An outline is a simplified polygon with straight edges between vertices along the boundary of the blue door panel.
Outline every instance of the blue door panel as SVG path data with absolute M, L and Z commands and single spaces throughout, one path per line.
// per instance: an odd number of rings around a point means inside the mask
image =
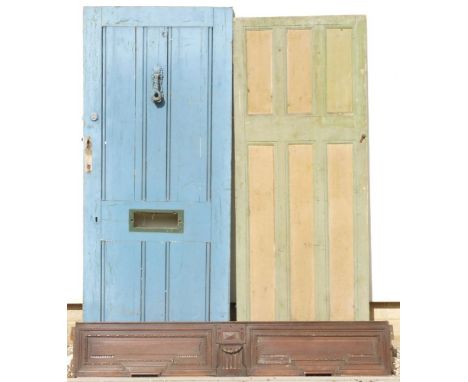
M 170 244 L 170 273 L 169 296 L 169 319 L 173 321 L 203 321 L 208 320 L 208 307 L 209 281 L 207 278 L 207 268 L 209 265 L 209 243 L 204 243 L 179 242 Z
M 143 149 L 143 157 L 147 158 L 142 167 L 143 169 L 142 179 L 143 187 L 143 200 L 155 201 L 166 201 L 169 189 L 166 179 L 167 166 L 169 153 L 166 149 L 169 137 L 168 133 L 169 127 L 168 123 L 169 105 L 166 107 L 156 107 L 150 97 L 145 97 L 143 105 L 143 115 L 145 115 L 143 130 L 144 134 L 143 139 L 144 144 Z M 168 89 L 168 80 L 169 74 L 167 70 L 168 52 L 168 28 L 144 28 L 144 42 L 143 51 L 145 62 L 143 68 L 146 88 L 144 93 L 148 95 L 148 90 L 153 88 L 152 74 L 159 66 L 164 70 L 162 84 L 163 89 Z
M 107 201 L 102 201 L 101 235 L 108 240 L 118 240 L 127 237 L 136 240 L 142 241 L 149 240 L 172 241 L 210 241 L 212 236 L 211 234 L 212 224 L 210 219 L 212 206 L 208 203 L 161 202 L 147 202 L 143 201 L 131 202 L 119 201 L 115 202 Z M 184 229 L 182 233 L 165 233 L 129 232 L 129 209 L 146 209 L 151 208 L 157 210 L 184 210 Z
M 104 65 L 103 76 L 104 87 L 103 136 L 103 200 L 134 200 L 135 139 L 136 110 L 135 87 L 135 69 L 136 36 L 134 28 L 122 27 L 106 27 L 103 32 Z
M 168 301 L 167 297 L 168 281 L 167 275 L 168 271 L 168 258 L 169 254 L 167 249 L 170 243 L 162 242 L 145 242 L 144 247 L 145 250 L 144 255 L 145 260 L 144 265 L 144 274 L 143 276 L 145 289 L 144 290 L 144 308 L 142 321 L 163 321 L 167 320 L 167 305 Z
M 106 321 L 140 321 L 141 303 L 141 271 L 142 267 L 141 246 L 141 242 L 115 241 L 102 242 L 102 259 L 103 265 L 102 269 L 103 291 L 103 304 L 102 319 Z
M 210 104 L 211 100 L 208 90 L 212 87 L 209 81 L 210 76 L 208 55 L 209 47 L 209 28 L 171 28 L 171 45 L 169 79 L 170 83 L 169 93 L 171 97 L 170 113 L 171 117 L 171 149 L 170 200 L 196 201 L 195 202 L 207 200 L 207 172 L 209 167 L 207 153 L 209 144 L 208 140 L 211 128 L 209 121 Z
M 227 320 L 229 311 L 231 163 L 232 67 L 232 9 L 226 8 L 109 7 L 86 7 L 85 12 L 84 63 L 85 67 L 84 134 L 92 143 L 92 171 L 84 171 L 84 321 L 188 321 Z M 131 210 L 183 211 L 183 227 L 178 232 L 134 230 L 138 220 L 131 221 Z M 163 91 L 164 101 L 156 104 L 152 97 L 157 88 Z

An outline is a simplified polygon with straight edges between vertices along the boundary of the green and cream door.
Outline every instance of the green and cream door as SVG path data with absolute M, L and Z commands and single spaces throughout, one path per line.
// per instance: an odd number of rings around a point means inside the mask
M 240 320 L 369 320 L 370 267 L 369 260 L 368 179 L 368 137 L 366 38 L 366 22 L 364 16 L 333 16 L 328 17 L 260 18 L 240 18 L 235 20 L 234 72 L 236 220 L 236 260 L 237 314 Z

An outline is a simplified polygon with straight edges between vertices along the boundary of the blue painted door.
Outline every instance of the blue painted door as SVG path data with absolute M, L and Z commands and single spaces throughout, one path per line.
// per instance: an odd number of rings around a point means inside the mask
M 232 9 L 226 8 L 127 7 L 87 7 L 84 11 L 84 153 L 84 321 L 204 321 L 229 319 L 230 208 L 231 193 Z

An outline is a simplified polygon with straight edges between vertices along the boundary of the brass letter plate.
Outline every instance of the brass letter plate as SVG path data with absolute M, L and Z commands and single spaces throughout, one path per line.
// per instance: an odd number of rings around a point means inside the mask
M 184 210 L 143 210 L 131 209 L 129 212 L 129 230 L 133 232 L 155 232 L 178 233 L 183 233 L 184 223 Z

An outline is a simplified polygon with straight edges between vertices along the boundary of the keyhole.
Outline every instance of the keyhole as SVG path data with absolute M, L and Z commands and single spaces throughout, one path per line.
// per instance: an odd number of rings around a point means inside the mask
M 161 103 L 163 98 L 160 90 L 156 90 L 152 98 L 155 103 Z

